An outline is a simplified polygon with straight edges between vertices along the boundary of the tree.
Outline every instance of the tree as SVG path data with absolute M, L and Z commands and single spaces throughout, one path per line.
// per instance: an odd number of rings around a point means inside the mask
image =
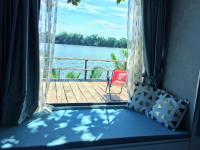
M 91 35 L 84 37 L 83 35 L 75 33 L 71 33 L 63 32 L 57 35 L 55 39 L 55 43 L 61 44 L 65 44 L 82 45 L 93 46 L 110 47 L 127 48 L 127 40 L 125 38 L 121 38 L 120 40 L 115 39 L 117 38 L 111 37 L 105 38 L 100 36 L 96 34 Z
M 67 0 L 67 3 L 72 3 L 72 4 L 77 6 L 80 2 L 80 0 Z
M 80 0 L 67 0 L 67 3 L 70 3 L 77 6 L 80 2 Z M 125 1 L 126 0 L 116 0 L 117 4 L 118 4 Z
M 113 61 L 115 68 L 115 69 L 120 70 L 126 70 L 126 62 L 118 62 L 118 60 L 115 54 L 113 53 L 111 53 L 111 58 L 114 62 Z M 128 56 L 128 50 L 126 49 L 121 49 L 121 54 L 123 58 L 124 56 L 124 58 L 127 62 Z

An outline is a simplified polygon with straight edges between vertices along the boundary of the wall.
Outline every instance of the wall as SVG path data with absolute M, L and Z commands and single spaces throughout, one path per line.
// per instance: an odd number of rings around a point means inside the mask
M 184 98 L 190 100 L 190 109 L 186 117 L 191 121 L 187 122 L 187 128 L 190 129 L 195 98 L 196 87 L 197 83 L 198 74 L 200 67 L 200 0 L 170 0 L 169 9 L 170 13 L 169 18 L 167 42 L 166 45 L 167 54 L 165 66 L 164 82 L 163 83 L 164 88 L 170 92 L 181 98 Z

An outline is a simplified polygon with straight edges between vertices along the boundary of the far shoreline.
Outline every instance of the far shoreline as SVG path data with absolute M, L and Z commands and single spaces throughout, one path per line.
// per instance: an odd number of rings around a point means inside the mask
M 90 45 L 92 46 L 88 45 L 81 45 L 75 44 L 77 45 L 73 44 L 69 44 L 61 43 L 56 43 L 54 44 L 66 45 L 75 46 L 79 46 L 92 47 L 97 47 L 110 48 L 114 48 L 123 49 L 127 49 L 127 46 L 126 48 L 114 47 L 110 47 L 100 46 L 96 46 Z

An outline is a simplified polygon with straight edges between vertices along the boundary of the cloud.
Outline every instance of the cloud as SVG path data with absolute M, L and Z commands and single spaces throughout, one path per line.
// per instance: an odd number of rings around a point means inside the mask
M 112 11 L 114 16 L 121 17 L 126 19 L 127 18 L 128 10 L 127 8 L 115 7 L 110 8 L 114 11 Z
M 127 4 L 123 2 L 122 4 L 117 5 L 115 0 L 82 0 L 80 4 L 78 6 L 74 6 L 70 4 L 67 3 L 67 0 L 58 0 L 58 15 L 57 30 L 56 28 L 57 33 L 65 31 L 68 32 L 73 32 L 80 33 L 84 35 L 90 35 L 88 34 L 98 33 L 99 35 L 106 36 L 104 37 L 109 36 L 122 37 L 126 35 L 127 12 L 128 8 L 127 9 Z
M 108 21 L 104 20 L 95 20 L 90 23 L 93 24 L 94 24 L 103 26 L 107 28 L 116 29 L 122 29 L 123 27 L 122 26 Z
M 126 13 L 127 13 L 128 9 L 129 8 L 123 7 L 111 7 L 112 10 L 117 12 Z
M 94 1 L 87 0 L 83 2 L 82 2 L 77 6 L 75 6 L 71 4 L 66 3 L 66 0 L 59 0 L 58 5 L 58 9 L 64 12 L 68 11 L 70 12 L 83 14 L 94 15 L 94 16 L 96 15 L 104 17 L 116 17 L 114 16 L 120 17 L 124 19 L 128 18 L 127 17 L 127 12 L 128 10 L 127 5 L 120 6 L 122 5 L 115 5 L 115 0 L 109 0 L 113 2 L 112 3 L 108 3 L 110 1 L 107 0 L 101 0 L 100 2 L 96 2 L 99 0 L 95 0 L 95 4 Z M 124 2 L 123 4 L 125 4 Z
M 66 10 L 69 11 L 81 13 L 85 14 L 96 15 L 104 15 L 105 8 L 95 5 L 90 4 L 85 2 L 86 3 L 81 3 L 77 6 L 71 5 L 73 4 L 68 4 L 64 1 L 59 1 L 58 6 L 59 9 L 62 9 L 66 11 Z
M 127 19 L 128 14 L 127 16 L 127 14 L 117 13 L 112 14 L 118 17 L 121 17 Z

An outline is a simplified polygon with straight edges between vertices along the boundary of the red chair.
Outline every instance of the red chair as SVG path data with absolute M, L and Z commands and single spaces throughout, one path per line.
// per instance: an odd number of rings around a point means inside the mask
M 108 93 L 110 96 L 110 100 L 114 100 L 111 98 L 111 94 L 119 94 L 123 91 L 122 90 L 126 83 L 127 71 L 123 70 L 114 70 L 112 73 L 112 77 L 111 80 L 108 74 L 107 75 L 107 82 L 106 93 Z M 120 87 L 120 92 L 116 93 L 111 93 L 111 88 L 112 86 L 116 86 Z M 109 90 L 109 92 L 107 92 L 108 88 Z

